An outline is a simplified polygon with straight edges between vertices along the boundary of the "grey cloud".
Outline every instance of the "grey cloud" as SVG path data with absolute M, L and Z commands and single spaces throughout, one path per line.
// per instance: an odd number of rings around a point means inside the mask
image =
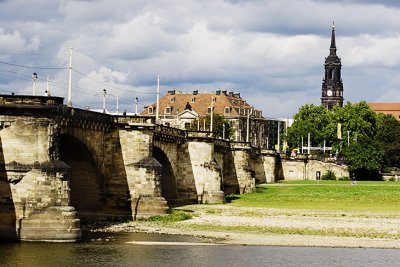
M 223 89 L 241 92 L 249 103 L 265 110 L 263 115 L 278 117 L 289 116 L 305 103 L 319 103 L 324 57 L 328 56 L 332 19 L 336 24 L 338 55 L 342 57 L 345 98 L 354 102 L 365 99 L 372 101 L 386 95 L 395 94 L 400 85 L 397 81 L 398 66 L 400 61 L 397 51 L 400 44 L 398 18 L 400 14 L 396 4 L 389 1 L 342 1 L 280 0 L 262 1 L 182 0 L 160 1 L 101 0 L 97 1 L 31 1 L 0 1 L 0 20 L 3 30 L 0 34 L 0 58 L 19 65 L 68 67 L 68 47 L 74 47 L 74 68 L 110 85 L 107 89 L 111 94 L 121 96 L 122 108 L 133 108 L 133 97 L 139 97 L 142 106 L 153 102 L 157 75 L 161 75 L 163 93 L 172 88 L 187 91 L 197 88 L 203 90 Z M 88 79 L 77 73 L 73 73 L 74 103 L 80 106 L 102 106 L 98 94 L 106 86 Z M 29 93 L 32 86 L 31 75 L 32 69 L 11 68 L 0 64 L 0 88 Z M 68 74 L 66 70 L 37 70 L 42 80 L 48 75 L 55 81 L 54 93 L 66 97 L 66 85 Z M 19 74 L 9 75 L 12 70 Z M 110 103 L 116 100 L 110 96 Z

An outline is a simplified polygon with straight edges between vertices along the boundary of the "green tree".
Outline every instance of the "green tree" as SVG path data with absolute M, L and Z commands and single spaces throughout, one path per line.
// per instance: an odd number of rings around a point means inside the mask
M 362 136 L 357 139 L 357 142 L 354 142 L 350 145 L 344 149 L 344 155 L 346 164 L 348 167 L 350 174 L 355 176 L 359 180 L 376 180 L 380 179 L 379 172 L 381 169 L 383 162 L 384 155 L 384 151 L 376 140 L 375 138 L 370 138 L 366 136 Z
M 298 113 L 294 115 L 294 121 L 292 125 L 288 130 L 288 141 L 289 147 L 293 148 L 301 145 L 301 138 L 305 142 L 307 142 L 308 133 L 310 133 L 311 145 L 318 145 L 323 144 L 323 141 L 327 138 L 325 128 L 329 122 L 329 116 L 328 112 L 324 107 L 320 106 L 316 106 L 312 104 L 308 104 L 301 107 Z
M 377 128 L 376 139 L 383 149 L 385 154 L 384 159 L 384 167 L 400 167 L 400 123 L 393 115 L 387 114 L 377 113 Z
M 376 133 L 376 113 L 370 109 L 367 103 L 364 101 L 356 104 L 351 104 L 349 101 L 343 108 L 339 108 L 335 110 L 335 116 L 342 125 L 343 134 L 348 132 L 362 136 L 366 136 L 372 138 Z
M 377 115 L 374 111 L 370 109 L 367 103 L 364 101 L 356 104 L 352 104 L 349 102 L 341 109 L 335 110 L 337 120 L 342 124 L 343 134 L 342 152 L 350 172 L 359 180 L 374 180 L 379 179 L 379 172 L 383 166 L 384 152 L 380 143 L 376 141 L 377 125 Z
M 225 138 L 231 140 L 233 136 L 234 132 L 233 125 L 232 127 L 232 122 L 228 120 L 224 117 L 218 114 L 213 113 L 213 132 L 215 133 L 215 137 L 222 138 L 225 134 Z M 205 124 L 208 130 L 211 124 L 211 117 L 212 116 L 208 115 L 204 118 L 200 118 L 199 120 L 195 120 L 191 123 L 190 130 L 197 130 L 198 128 L 198 124 L 202 129 L 204 124 Z

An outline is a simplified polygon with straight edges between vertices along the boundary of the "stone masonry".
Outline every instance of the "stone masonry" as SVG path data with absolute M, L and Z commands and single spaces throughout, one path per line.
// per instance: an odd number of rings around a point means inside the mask
M 173 203 L 223 203 L 225 194 L 255 192 L 256 183 L 273 182 L 280 179 L 314 179 L 316 171 L 333 170 L 337 177 L 349 175 L 345 167 L 306 158 L 289 159 L 281 158 L 273 151 L 260 150 L 244 142 L 231 142 L 214 138 L 209 132 L 191 132 L 158 125 L 152 119 L 140 117 L 114 116 L 66 107 L 59 98 L 9 96 L 8 98 L 1 97 L 0 106 L 0 239 L 73 242 L 81 238 L 80 224 L 88 220 L 124 220 L 166 213 L 168 209 L 166 197 Z
M 50 160 L 48 138 L 51 121 L 46 119 L 33 119 L 29 117 L 1 117 L 4 126 L 0 133 L 0 155 L 1 181 L 0 185 L 2 193 L 1 198 L 8 207 L 7 217 L 0 216 L 0 221 L 6 220 L 5 224 L 10 231 L 5 235 L 23 240 L 58 241 L 75 241 L 80 239 L 81 235 L 79 220 L 73 207 L 69 206 L 69 166 L 59 160 Z

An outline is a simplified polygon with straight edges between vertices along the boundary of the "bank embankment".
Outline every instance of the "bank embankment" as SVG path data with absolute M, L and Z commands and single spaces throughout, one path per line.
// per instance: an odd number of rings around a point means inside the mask
M 219 244 L 289 246 L 347 247 L 382 248 L 400 248 L 400 215 L 384 213 L 330 212 L 284 209 L 237 207 L 226 205 L 192 205 L 182 206 L 176 209 L 184 211 L 192 215 L 192 219 L 177 222 L 155 221 L 136 221 L 117 224 L 97 229 L 101 231 L 118 232 L 135 232 L 156 233 L 193 236 L 203 238 L 204 242 Z

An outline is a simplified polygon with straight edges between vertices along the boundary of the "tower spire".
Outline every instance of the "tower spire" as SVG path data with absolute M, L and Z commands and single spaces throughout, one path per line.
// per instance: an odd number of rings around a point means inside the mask
M 342 107 L 344 98 L 343 97 L 343 85 L 341 77 L 341 60 L 336 53 L 335 26 L 334 21 L 332 24 L 332 32 L 331 39 L 330 52 L 329 56 L 325 58 L 325 76 L 323 80 L 322 86 L 322 90 L 321 105 L 325 107 L 329 110 L 332 110 L 335 105 Z
M 336 55 L 336 48 L 335 33 L 335 25 L 333 20 L 332 27 L 331 43 L 330 50 L 330 54 L 335 55 Z

